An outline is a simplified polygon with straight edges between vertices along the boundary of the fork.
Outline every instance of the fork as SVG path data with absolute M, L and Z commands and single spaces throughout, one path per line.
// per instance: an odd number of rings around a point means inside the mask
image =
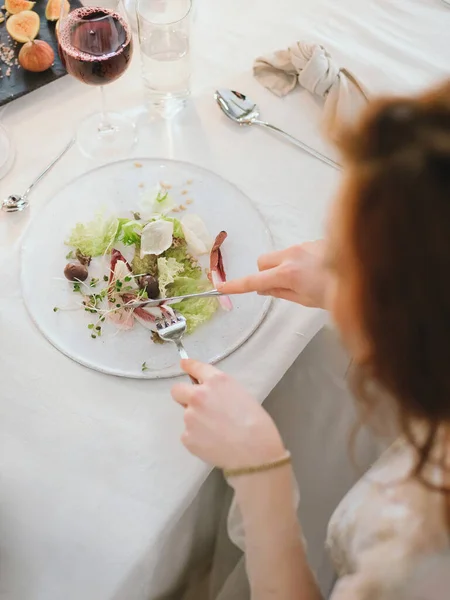
M 166 312 L 166 316 L 162 317 L 156 319 L 156 326 L 159 337 L 165 342 L 171 342 L 175 344 L 181 359 L 188 359 L 189 357 L 182 343 L 182 339 L 185 333 L 186 333 L 187 325 L 185 317 L 180 312 L 173 310 L 174 316 L 172 319 Z M 193 384 L 199 384 L 198 380 L 190 376 L 190 378 Z

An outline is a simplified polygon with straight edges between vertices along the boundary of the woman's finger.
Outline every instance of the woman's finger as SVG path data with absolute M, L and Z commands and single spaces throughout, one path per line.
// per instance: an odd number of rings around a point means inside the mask
M 218 287 L 219 291 L 226 294 L 239 294 L 252 292 L 263 293 L 268 289 L 278 287 L 278 269 L 269 269 L 271 270 L 264 271 L 222 284 Z
M 171 392 L 172 398 L 178 403 L 182 406 L 186 408 L 191 400 L 194 394 L 194 388 L 192 385 L 182 384 L 177 384 L 172 387 Z
M 204 382 L 208 379 L 215 375 L 219 370 L 209 364 L 204 363 L 191 359 L 181 360 L 181 366 L 184 372 L 193 377 L 200 382 Z M 191 390 L 193 390 L 191 397 L 195 394 L 195 389 L 197 388 L 191 386 Z
M 219 285 L 217 289 L 221 292 L 225 294 L 241 294 L 255 291 L 256 281 L 255 281 L 259 274 L 255 274 L 238 279 L 232 280 Z
M 272 269 L 280 265 L 284 259 L 286 255 L 287 250 L 281 250 L 265 254 L 260 256 L 258 260 L 258 267 L 260 271 L 264 271 L 270 269 Z

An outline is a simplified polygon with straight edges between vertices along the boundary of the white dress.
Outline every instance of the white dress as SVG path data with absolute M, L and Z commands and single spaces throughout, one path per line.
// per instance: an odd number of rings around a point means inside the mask
M 426 487 L 408 477 L 413 465 L 413 451 L 405 442 L 399 441 L 392 445 L 350 491 L 338 506 L 329 523 L 327 544 L 338 578 L 330 600 L 398 600 L 409 597 L 407 589 L 415 572 L 428 557 L 445 553 L 450 547 L 449 529 L 446 522 L 444 498 L 442 494 Z M 241 579 L 246 576 L 242 559 L 215 600 L 249 600 L 248 583 Z M 228 518 L 228 530 L 230 537 L 236 545 L 245 551 L 242 524 L 237 506 L 233 501 Z M 441 471 L 436 467 L 433 472 L 428 474 L 434 485 L 442 485 Z M 450 565 L 449 557 L 447 571 Z
M 444 495 L 408 477 L 414 463 L 414 452 L 405 442 L 399 441 L 386 451 L 372 468 L 350 491 L 336 510 L 329 523 L 327 545 L 339 580 L 332 595 L 332 600 L 368 600 L 373 598 L 379 600 L 397 600 L 410 583 L 415 571 L 430 556 L 446 552 L 450 546 L 449 529 L 446 519 Z M 438 486 L 443 484 L 441 470 L 437 467 L 427 474 L 433 485 Z

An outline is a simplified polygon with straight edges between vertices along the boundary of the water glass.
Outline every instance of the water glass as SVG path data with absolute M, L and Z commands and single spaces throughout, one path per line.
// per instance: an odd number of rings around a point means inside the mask
M 96 6 L 112 10 L 117 11 L 119 6 L 120 0 L 81 0 L 82 5 L 86 7 L 91 7 Z
M 136 8 L 142 65 L 142 73 L 146 94 L 146 100 L 150 110 L 164 117 L 172 117 L 183 107 L 190 92 L 190 78 L 191 74 L 190 53 L 190 27 L 192 0 L 138 0 Z

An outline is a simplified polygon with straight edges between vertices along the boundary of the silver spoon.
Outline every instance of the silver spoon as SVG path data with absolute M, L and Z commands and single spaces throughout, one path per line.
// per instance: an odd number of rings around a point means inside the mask
M 284 131 L 273 125 L 259 119 L 260 115 L 258 106 L 250 99 L 240 92 L 224 89 L 220 89 L 215 92 L 214 97 L 221 110 L 233 121 L 241 125 L 259 125 L 277 132 L 309 154 L 338 170 L 342 169 L 341 165 L 302 142 Z
M 75 141 L 73 137 L 65 148 L 60 153 L 45 169 L 33 182 L 22 195 L 14 194 L 11 195 L 2 202 L 2 210 L 5 212 L 21 212 L 29 206 L 28 196 L 31 191 L 55 165 L 67 152 L 71 148 Z

